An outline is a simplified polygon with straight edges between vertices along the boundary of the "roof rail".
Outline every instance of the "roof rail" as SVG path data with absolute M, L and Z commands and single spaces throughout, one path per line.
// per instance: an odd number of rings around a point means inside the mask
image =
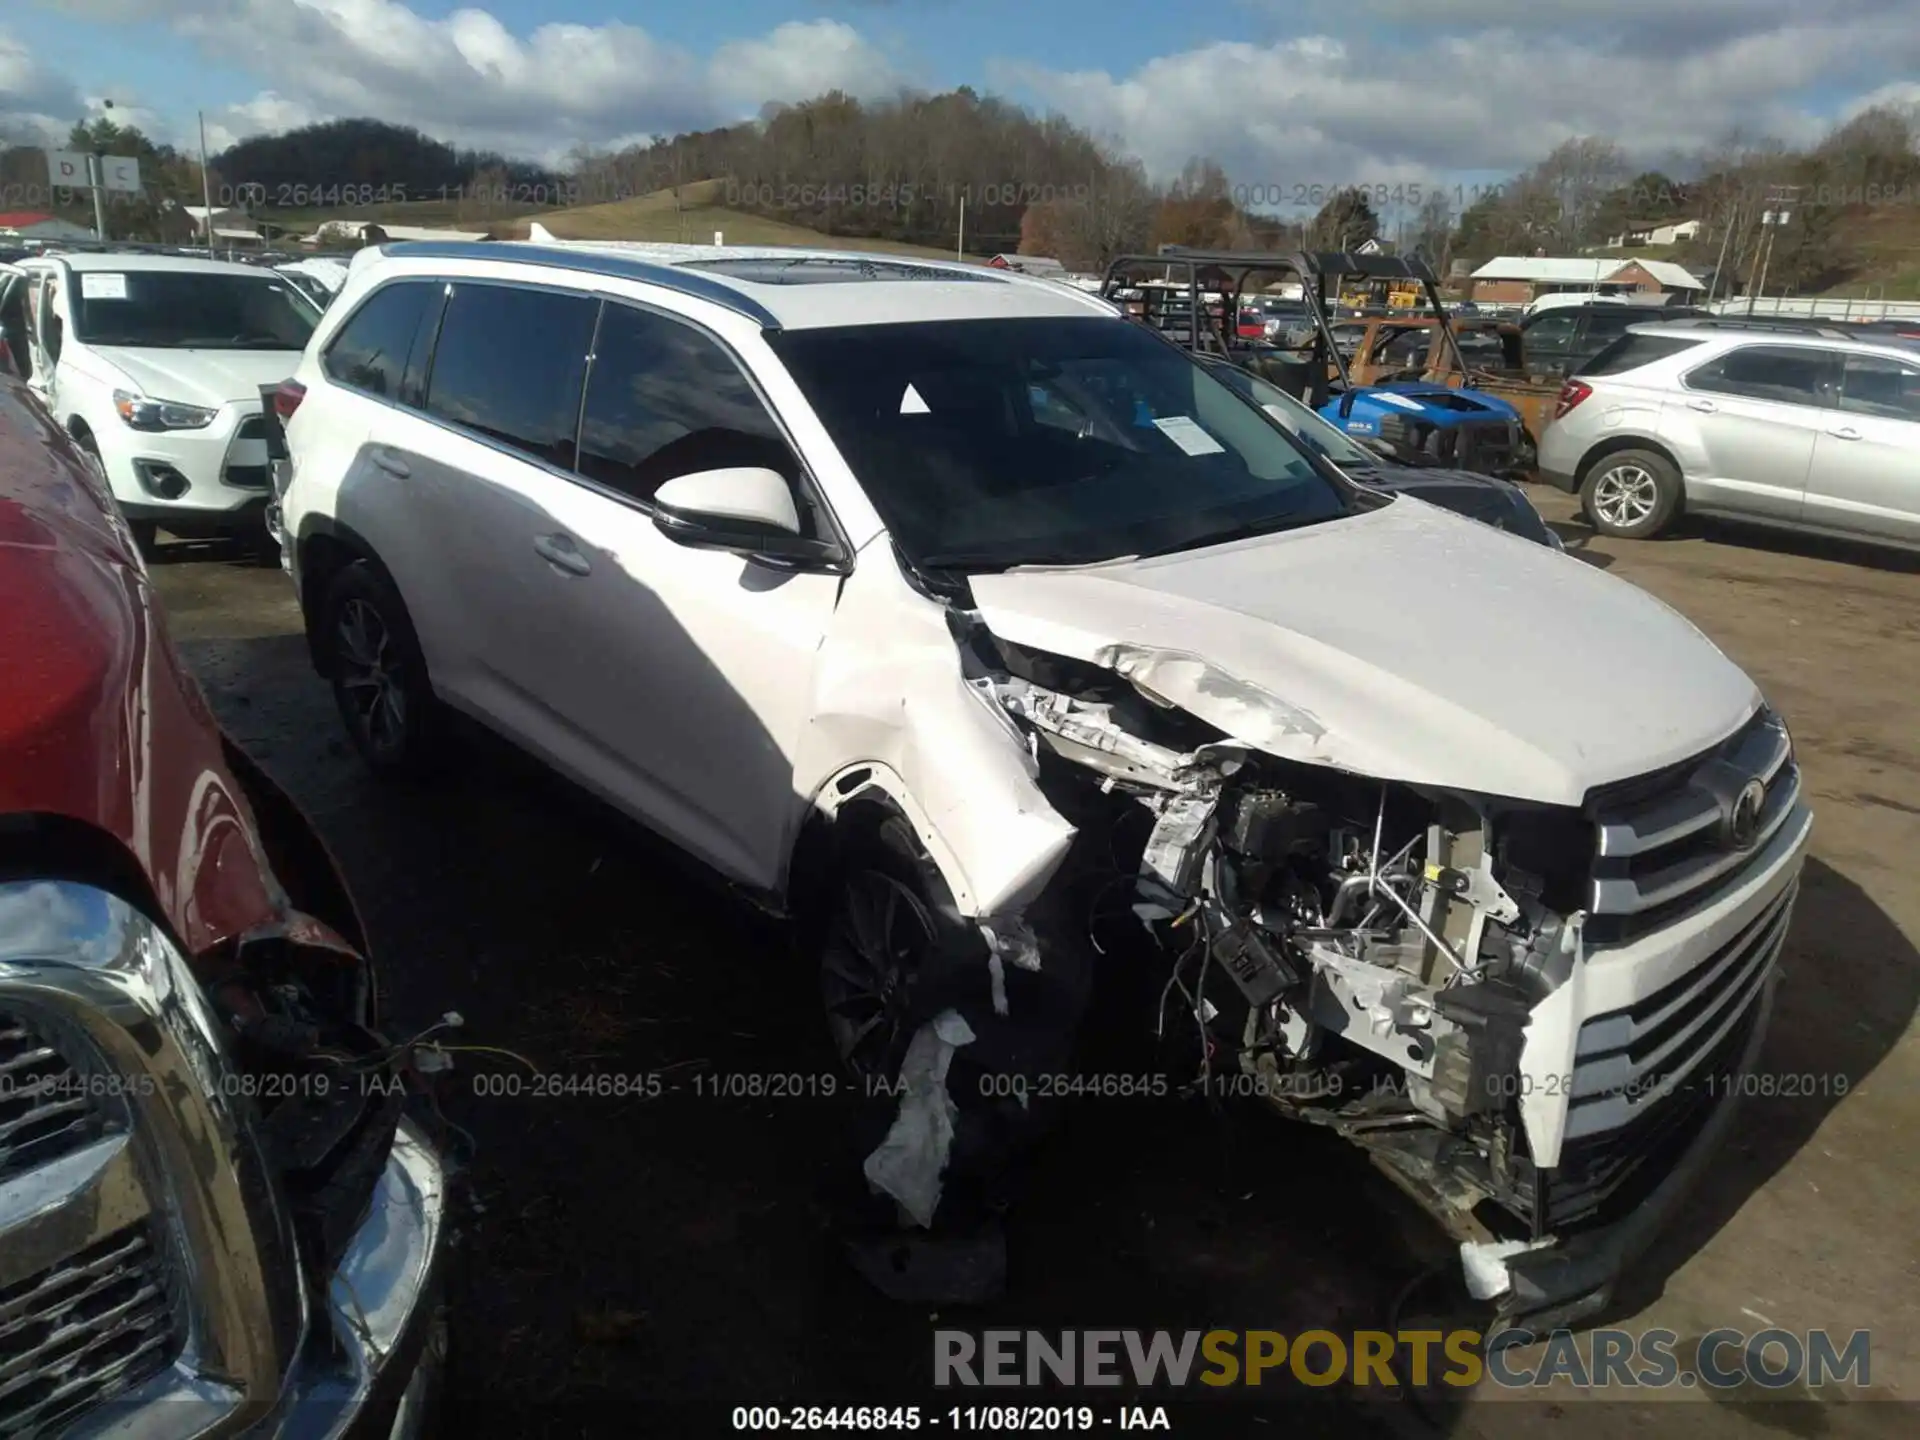
M 1835 322 L 1808 318 L 1715 316 L 1710 318 L 1684 318 L 1643 322 L 1653 324 L 1669 324 L 1694 328 L 1751 330 L 1780 333 L 1817 335 L 1826 338 L 1854 338 L 1857 332 Z
M 719 305 L 752 320 L 764 329 L 779 330 L 777 318 L 765 307 L 715 277 L 676 266 L 633 258 L 606 251 L 566 249 L 523 242 L 422 241 L 389 243 L 380 248 L 390 258 L 517 262 L 652 284 Z

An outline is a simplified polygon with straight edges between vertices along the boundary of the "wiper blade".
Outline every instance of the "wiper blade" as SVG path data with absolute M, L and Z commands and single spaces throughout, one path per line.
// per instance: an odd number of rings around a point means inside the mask
M 1336 517 L 1332 516 L 1271 519 L 1247 524 L 1207 534 L 1158 549 L 1144 552 L 1139 558 L 1150 558 L 1199 549 L 1306 527 Z M 1352 512 L 1343 509 L 1342 515 Z
M 1097 565 L 1139 557 L 1132 555 L 1096 556 L 1078 555 L 1020 555 L 1011 557 L 998 553 L 976 552 L 942 552 L 931 555 L 919 557 L 917 563 L 924 568 L 986 573 L 1021 568 L 1078 567 Z

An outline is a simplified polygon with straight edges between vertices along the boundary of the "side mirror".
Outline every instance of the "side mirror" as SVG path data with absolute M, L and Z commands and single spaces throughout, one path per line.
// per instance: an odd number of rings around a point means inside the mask
M 667 538 L 689 547 L 723 550 L 760 559 L 801 563 L 824 563 L 840 557 L 836 543 L 802 536 L 800 519 L 790 485 L 778 472 L 762 467 L 732 467 L 695 472 L 666 481 L 654 492 L 654 524 Z

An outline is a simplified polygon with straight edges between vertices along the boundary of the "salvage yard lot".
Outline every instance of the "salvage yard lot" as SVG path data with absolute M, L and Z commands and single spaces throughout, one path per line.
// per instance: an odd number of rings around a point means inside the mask
M 786 961 L 781 932 L 702 888 L 674 858 L 512 759 L 478 747 L 459 782 L 414 795 L 375 785 L 342 743 L 328 693 L 308 667 L 286 578 L 206 547 L 166 542 L 153 571 L 175 635 L 226 726 L 312 813 L 357 887 L 398 1019 L 422 1026 L 457 1008 L 465 1043 L 511 1051 L 553 1075 L 663 1076 L 658 1097 L 545 1092 L 510 1054 L 462 1052 L 444 1110 L 475 1142 L 453 1305 L 452 1433 L 626 1433 L 677 1416 L 684 1434 L 719 1433 L 734 1404 L 916 1402 L 932 1408 L 928 1312 L 879 1300 L 841 1262 L 824 1227 L 856 1155 L 841 1137 L 847 1098 L 807 1094 L 829 1070 L 809 974 Z M 1764 1073 L 1821 1079 L 1810 1095 L 1749 1100 L 1733 1147 L 1635 1285 L 1621 1322 L 1697 1336 L 1719 1327 L 1873 1331 L 1873 1390 L 1911 1401 L 1920 1371 L 1920 1244 L 1910 1217 L 1920 1181 L 1914 1023 L 1920 972 L 1920 561 L 1715 527 L 1655 543 L 1591 542 L 1562 495 L 1534 492 L 1577 553 L 1673 603 L 1754 675 L 1793 725 L 1817 817 Z M 1087 1098 L 1042 1162 L 1010 1228 L 1011 1293 L 979 1315 L 942 1314 L 960 1327 L 1360 1329 L 1439 1324 L 1441 1295 L 1393 1308 L 1403 1286 L 1443 1253 L 1441 1238 L 1344 1144 L 1250 1111 L 1207 1112 L 1176 1102 Z M 1910 1435 L 1908 1405 L 1707 1403 L 1685 1392 L 1687 1434 Z M 1443 1434 L 1500 1437 L 1541 1421 L 1539 1409 L 1434 1394 L 1425 1407 Z M 1410 1406 L 1358 1410 L 1334 1396 L 1286 1418 L 1292 1433 L 1422 1428 Z M 1625 1436 L 1658 1400 L 1606 1405 L 1558 1395 L 1561 1434 Z M 788 1098 L 713 1098 L 718 1076 L 801 1076 Z M 1176 1433 L 1202 1433 L 1192 1417 L 1221 1408 L 1196 1398 L 1176 1404 Z

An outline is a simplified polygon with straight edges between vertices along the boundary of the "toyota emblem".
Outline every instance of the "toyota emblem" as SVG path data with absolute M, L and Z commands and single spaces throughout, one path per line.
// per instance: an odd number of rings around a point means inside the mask
M 1726 833 L 1730 846 L 1737 850 L 1745 850 L 1751 847 L 1758 835 L 1767 797 L 1767 787 L 1763 780 L 1757 777 L 1748 781 L 1741 789 L 1732 806 L 1728 817 Z

